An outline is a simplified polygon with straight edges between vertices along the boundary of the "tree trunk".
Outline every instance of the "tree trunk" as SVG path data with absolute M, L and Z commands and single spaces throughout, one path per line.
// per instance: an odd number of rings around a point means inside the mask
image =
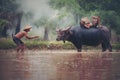
M 76 24 L 79 24 L 79 15 L 78 14 L 74 14 L 74 17 Z
M 120 42 L 120 35 L 117 35 L 117 42 Z
M 47 41 L 49 40 L 48 35 L 49 31 L 47 27 L 45 27 L 44 32 L 44 40 Z
M 7 26 L 5 25 L 2 32 L 2 37 L 7 37 Z
M 17 15 L 18 21 L 16 27 L 15 35 L 16 34 L 20 31 L 21 24 L 22 14 L 23 13 L 20 13 Z

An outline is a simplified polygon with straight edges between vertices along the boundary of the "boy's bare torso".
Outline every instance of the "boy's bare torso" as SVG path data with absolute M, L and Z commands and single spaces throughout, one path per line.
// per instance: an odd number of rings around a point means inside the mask
M 27 32 L 26 31 L 22 31 L 18 33 L 14 36 L 19 39 L 20 39 L 27 35 Z

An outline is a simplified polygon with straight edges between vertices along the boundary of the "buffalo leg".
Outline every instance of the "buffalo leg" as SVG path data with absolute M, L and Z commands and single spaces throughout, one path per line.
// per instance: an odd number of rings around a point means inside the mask
M 102 43 L 102 52 L 106 51 L 107 48 L 106 47 L 105 43 Z
M 111 51 L 112 53 L 112 47 L 109 41 L 107 43 L 106 41 L 106 46 L 110 53 Z
M 108 50 L 111 52 L 112 52 L 112 47 L 110 43 L 109 44 Z
M 82 51 L 82 45 L 77 45 L 79 46 L 75 46 L 77 47 L 77 51 L 80 52 Z
M 81 52 L 81 49 L 77 49 L 78 52 Z
M 111 53 L 112 51 L 112 47 L 110 43 L 111 42 L 105 42 L 107 43 L 102 43 L 102 52 L 106 51 L 107 48 Z
M 79 42 L 78 44 L 74 44 L 77 49 L 78 52 L 81 52 L 82 50 L 82 46 Z

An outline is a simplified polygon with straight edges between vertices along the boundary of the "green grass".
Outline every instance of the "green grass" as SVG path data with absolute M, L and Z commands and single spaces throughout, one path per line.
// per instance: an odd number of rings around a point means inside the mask
M 68 42 L 64 43 L 61 41 L 42 41 L 38 39 L 33 40 L 23 39 L 23 41 L 28 49 L 46 49 L 44 50 L 49 49 L 75 49 L 74 45 L 72 43 Z M 0 38 L 0 49 L 11 49 L 16 48 L 16 45 L 11 38 Z M 120 50 L 120 43 L 115 43 L 117 44 L 112 44 L 112 48 L 115 50 Z M 101 49 L 101 46 L 96 47 L 84 46 L 83 45 L 83 49 L 87 50 L 88 49 Z
M 66 42 L 65 44 L 62 42 L 52 41 L 48 41 L 34 40 L 28 40 L 24 39 L 21 41 L 23 41 L 28 49 L 35 49 L 33 48 L 38 49 L 74 49 L 75 48 L 70 42 Z M 12 49 L 16 47 L 16 45 L 13 41 L 12 39 L 8 38 L 1 38 L 0 41 L 0 49 Z
M 16 47 L 17 46 L 13 43 L 12 39 L 5 38 L 1 38 L 0 41 L 0 49 L 11 49 Z

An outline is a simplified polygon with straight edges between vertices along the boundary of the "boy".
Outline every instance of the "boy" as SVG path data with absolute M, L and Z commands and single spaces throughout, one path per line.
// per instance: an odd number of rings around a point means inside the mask
M 80 23 L 81 27 L 83 27 L 87 29 L 89 29 L 90 28 L 92 24 L 88 18 L 86 17 L 85 17 L 81 19 Z
M 92 26 L 90 27 L 97 27 L 95 28 L 100 27 L 101 27 L 100 24 L 100 17 L 98 16 L 92 16 Z
M 25 45 L 24 42 L 21 41 L 21 38 L 25 37 L 24 36 L 28 39 L 38 38 L 38 36 L 34 36 L 32 37 L 28 36 L 28 33 L 32 27 L 30 26 L 25 26 L 25 29 L 24 27 L 23 31 L 18 32 L 17 34 L 13 36 L 13 41 L 16 43 L 17 47 L 17 54 L 21 49 L 22 54 L 24 54 Z

